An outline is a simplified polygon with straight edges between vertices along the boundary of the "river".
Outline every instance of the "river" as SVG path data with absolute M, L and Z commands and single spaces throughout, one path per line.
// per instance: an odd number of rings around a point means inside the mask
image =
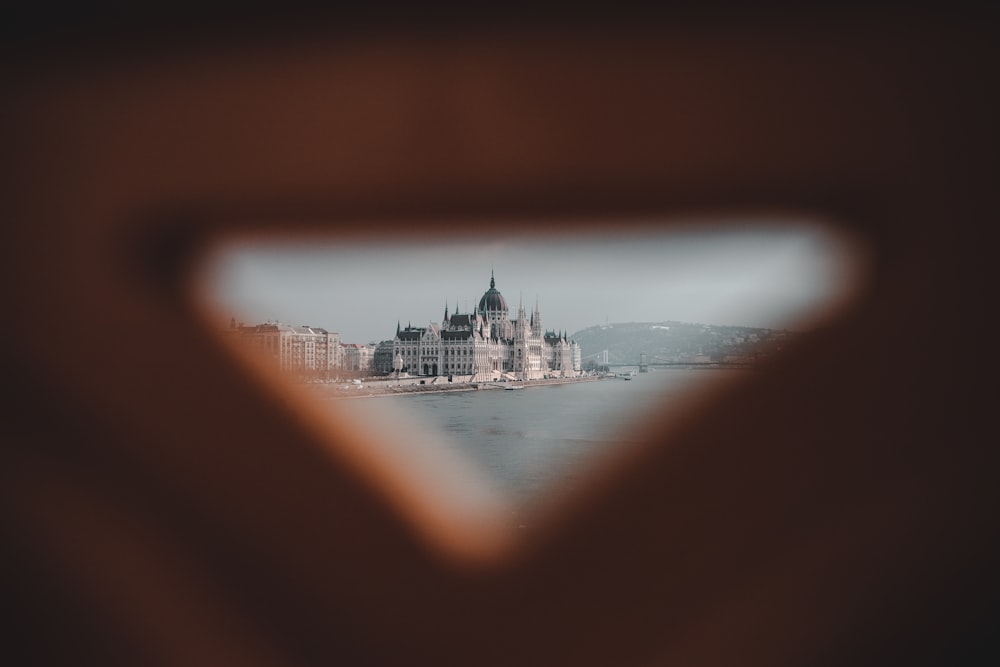
M 644 424 L 652 417 L 681 414 L 709 388 L 735 376 L 753 372 L 748 370 L 675 368 L 637 374 L 630 380 L 615 379 L 528 388 L 518 391 L 488 390 L 402 395 L 363 400 L 385 417 L 397 409 L 417 415 L 421 429 L 438 431 L 430 437 L 473 461 L 516 506 L 523 506 L 546 493 L 573 490 L 591 470 L 591 465 L 616 448 L 636 442 Z

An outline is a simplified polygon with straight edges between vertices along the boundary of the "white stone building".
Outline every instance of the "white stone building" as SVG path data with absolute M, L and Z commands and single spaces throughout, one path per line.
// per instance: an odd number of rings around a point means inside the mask
M 434 376 L 458 376 L 472 381 L 515 380 L 539 379 L 549 377 L 573 377 L 580 374 L 581 358 L 579 345 L 562 334 L 544 331 L 538 304 L 529 318 L 521 303 L 515 318 L 511 318 L 506 301 L 495 286 L 495 280 L 491 272 L 490 287 L 481 298 L 475 312 L 449 315 L 447 305 L 441 324 L 432 323 L 426 327 L 398 326 L 393 343 L 393 358 L 400 356 L 403 364 L 402 371 L 415 375 Z
M 355 372 L 371 372 L 373 369 L 373 363 L 376 346 L 372 345 L 353 343 L 341 345 L 343 357 L 342 366 L 343 370 Z

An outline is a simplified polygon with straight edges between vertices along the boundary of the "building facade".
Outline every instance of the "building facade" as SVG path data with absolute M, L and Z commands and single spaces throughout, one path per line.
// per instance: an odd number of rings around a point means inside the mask
M 294 326 L 272 323 L 234 327 L 242 344 L 249 345 L 264 358 L 270 360 L 282 370 L 287 372 L 325 375 L 340 368 L 342 364 L 342 348 L 338 333 L 328 331 L 320 327 Z
M 341 345 L 343 358 L 341 368 L 346 371 L 361 373 L 368 373 L 373 371 L 373 364 L 376 346 L 367 344 L 350 343 Z
M 393 370 L 393 362 L 394 342 L 391 340 L 383 340 L 376 345 L 374 350 L 372 364 L 372 369 L 375 374 L 384 375 L 391 373 Z
M 491 272 L 490 287 L 483 295 L 473 313 L 449 313 L 446 305 L 441 323 L 431 323 L 426 327 L 401 327 L 398 323 L 393 345 L 393 359 L 400 358 L 402 371 L 415 375 L 461 377 L 470 381 L 527 380 L 554 377 L 575 377 L 581 373 L 580 345 L 567 339 L 565 333 L 544 330 L 538 303 L 529 317 L 520 303 L 516 316 L 512 318 L 505 299 L 496 288 L 494 276 Z

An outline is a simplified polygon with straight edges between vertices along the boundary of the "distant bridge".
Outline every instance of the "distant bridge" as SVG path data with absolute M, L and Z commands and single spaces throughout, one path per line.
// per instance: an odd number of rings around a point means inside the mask
M 595 359 L 598 364 L 608 365 L 608 349 L 601 350 L 603 351 L 582 357 L 582 360 Z
M 728 361 L 680 361 L 668 359 L 641 353 L 639 360 L 627 362 L 609 362 L 608 357 L 609 350 L 605 349 L 599 352 L 584 356 L 582 360 L 594 359 L 598 363 L 609 368 L 638 367 L 639 372 L 647 372 L 650 367 L 658 368 L 679 367 L 721 367 L 730 368 L 753 367 L 757 364 L 752 361 Z
M 606 364 L 609 368 L 638 367 L 641 371 L 650 367 L 693 367 L 753 367 L 757 365 L 755 361 L 658 361 L 645 364 L 641 364 L 637 362 L 610 363 Z
M 641 353 L 638 361 L 612 363 L 607 361 L 607 349 L 602 352 L 588 356 L 587 358 L 602 356 L 603 360 L 601 363 L 611 368 L 638 367 L 639 372 L 647 372 L 650 367 L 660 368 L 675 367 L 714 367 L 737 368 L 748 368 L 756 366 L 756 360 L 746 361 L 679 361 L 652 356 L 652 361 L 647 353 Z

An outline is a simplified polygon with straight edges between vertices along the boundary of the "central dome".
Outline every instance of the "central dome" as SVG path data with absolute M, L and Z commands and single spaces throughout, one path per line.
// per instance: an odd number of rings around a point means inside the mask
M 491 270 L 490 288 L 484 294 L 479 303 L 478 308 L 480 312 L 493 311 L 508 311 L 505 299 L 495 287 L 495 281 Z

